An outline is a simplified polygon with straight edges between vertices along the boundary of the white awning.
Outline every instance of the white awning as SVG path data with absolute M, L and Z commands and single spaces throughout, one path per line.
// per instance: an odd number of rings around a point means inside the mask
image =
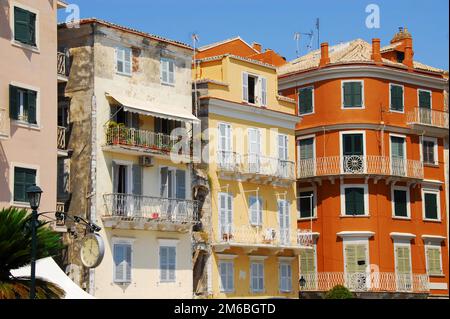
M 144 115 L 148 115 L 156 117 L 180 121 L 200 121 L 191 112 L 187 110 L 182 108 L 178 108 L 167 106 L 162 106 L 152 105 L 151 102 L 136 99 L 125 96 L 114 94 L 106 93 L 107 98 L 113 99 L 119 104 L 123 106 L 124 111 L 128 112 L 137 113 Z
M 95 299 L 95 297 L 89 294 L 82 289 L 69 278 L 61 269 L 51 257 L 47 257 L 36 261 L 36 277 L 44 279 L 57 285 L 65 291 L 65 299 Z M 29 277 L 31 273 L 31 267 L 28 265 L 15 270 L 11 271 L 12 275 L 16 277 L 25 276 Z

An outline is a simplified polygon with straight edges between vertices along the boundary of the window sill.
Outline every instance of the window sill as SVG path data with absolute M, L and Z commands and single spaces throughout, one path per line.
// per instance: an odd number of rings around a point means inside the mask
M 12 38 L 11 43 L 12 45 L 22 49 L 28 50 L 38 54 L 40 54 L 40 51 L 38 47 L 36 46 L 29 45 L 18 41 L 13 39 Z
M 389 111 L 393 113 L 404 114 L 405 114 L 404 111 L 403 109 L 403 111 L 397 110 L 390 108 L 389 107 Z
M 13 120 L 13 123 L 17 126 L 24 128 L 32 129 L 33 130 L 40 131 L 41 129 L 41 127 L 39 125 L 35 124 L 30 124 L 30 123 L 18 120 Z
M 368 218 L 371 216 L 369 215 L 346 215 L 342 214 L 341 213 L 340 218 Z
M 130 74 L 126 73 L 117 71 L 116 74 L 123 76 L 130 77 L 131 78 L 132 77 L 132 73 L 128 73 Z
M 426 167 L 430 167 L 437 168 L 439 167 L 439 164 L 431 163 L 425 163 L 424 161 L 423 165 Z
M 30 204 L 25 202 L 17 202 L 13 201 L 9 204 L 12 206 L 20 208 L 30 208 Z
M 313 218 L 309 217 L 298 217 L 297 220 L 300 221 L 305 221 L 316 220 L 319 218 L 316 216 L 311 217 Z
M 177 283 L 175 279 L 174 281 L 160 281 L 157 283 L 162 284 L 176 284 Z
M 411 217 L 394 216 L 392 216 L 392 219 L 401 220 L 411 220 Z
M 116 281 L 112 282 L 117 285 L 124 286 L 125 285 L 129 285 L 133 283 L 131 282 L 114 282 Z
M 435 219 L 430 219 L 424 218 L 423 221 L 426 222 L 441 223 L 441 220 Z
M 444 278 L 446 277 L 445 274 L 428 274 L 429 277 Z
M 313 110 L 312 112 L 304 113 L 299 112 L 298 115 L 301 116 L 313 115 L 315 113 Z
M 365 109 L 365 106 L 350 107 L 346 107 L 342 105 L 341 109 L 346 110 L 360 110 Z
M 175 83 L 162 82 L 161 80 L 161 85 L 165 86 L 174 87 L 175 87 Z

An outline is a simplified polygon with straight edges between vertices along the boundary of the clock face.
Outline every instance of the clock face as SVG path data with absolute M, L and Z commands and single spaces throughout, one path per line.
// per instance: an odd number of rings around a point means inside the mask
M 83 239 L 80 251 L 80 255 L 82 263 L 88 268 L 93 268 L 99 265 L 103 257 L 104 252 L 104 248 L 103 241 L 100 235 L 96 234 L 89 234 Z

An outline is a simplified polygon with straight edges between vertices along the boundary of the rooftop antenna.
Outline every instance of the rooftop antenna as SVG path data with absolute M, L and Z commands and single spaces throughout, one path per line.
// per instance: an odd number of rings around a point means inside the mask
M 318 17 L 316 20 L 317 37 L 317 41 L 318 49 L 320 49 L 320 20 Z
M 193 46 L 193 50 L 194 70 L 195 74 L 194 79 L 194 100 L 195 116 L 198 117 L 198 105 L 197 86 L 197 76 L 198 74 L 197 69 L 196 50 L 197 50 L 196 47 L 197 42 L 199 42 L 199 37 L 197 33 L 192 33 L 191 38 L 192 36 Z
M 313 33 L 312 29 L 309 33 L 297 32 L 294 33 L 294 40 L 296 41 L 297 47 L 296 53 L 297 55 L 297 59 L 300 55 L 300 49 L 299 44 L 301 37 L 301 35 L 305 35 L 309 37 L 309 44 L 307 44 L 307 51 L 310 52 L 312 48 Z
M 296 53 L 297 59 L 300 55 L 299 54 L 299 43 L 301 36 L 302 35 L 298 32 L 295 32 L 294 35 L 294 39 L 296 42 Z

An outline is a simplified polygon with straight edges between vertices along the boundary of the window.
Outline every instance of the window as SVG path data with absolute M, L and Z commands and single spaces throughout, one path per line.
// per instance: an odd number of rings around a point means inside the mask
M 18 167 L 14 167 L 14 185 L 13 198 L 14 202 L 28 203 L 28 199 L 26 191 L 31 186 L 36 185 L 36 169 L 31 169 Z
M 114 282 L 119 283 L 130 283 L 131 281 L 132 253 L 132 247 L 131 243 L 114 243 L 113 246 L 114 271 Z
M 291 226 L 290 220 L 290 216 L 289 201 L 285 200 L 278 200 L 278 221 L 279 223 L 280 241 L 283 245 L 290 244 L 290 224 Z
M 175 81 L 175 77 L 174 73 L 175 67 L 175 63 L 174 61 L 170 59 L 162 58 L 160 63 L 161 71 L 161 83 L 166 84 L 173 85 Z
M 427 220 L 432 220 L 439 221 L 440 219 L 439 190 L 433 190 L 423 189 L 423 195 L 422 197 L 423 201 L 424 219 Z
M 315 205 L 314 190 L 312 189 L 304 189 L 299 191 L 298 199 L 299 219 L 315 217 Z
M 280 262 L 279 267 L 279 288 L 281 292 L 288 292 L 292 291 L 292 267 L 290 263 L 284 262 Z
M 250 271 L 251 287 L 252 292 L 263 292 L 264 290 L 264 266 L 263 262 L 252 262 Z
M 438 158 L 437 153 L 438 147 L 436 138 L 427 137 L 423 137 L 422 140 L 422 159 L 424 163 L 425 164 L 434 165 L 438 165 Z
M 400 51 L 396 51 L 396 54 L 397 62 L 402 63 L 403 63 L 405 57 L 405 53 Z
M 363 85 L 363 81 L 343 81 L 342 86 L 342 92 L 343 100 L 342 102 L 343 108 L 364 108 L 364 100 Z
M 402 112 L 404 111 L 403 92 L 403 87 L 402 85 L 390 84 L 390 109 L 393 111 Z
M 340 215 L 347 216 L 364 215 L 368 215 L 368 185 L 363 185 L 355 184 L 353 185 L 349 184 L 341 185 L 341 208 L 342 214 Z
M 303 138 L 298 141 L 299 147 L 299 156 L 300 160 L 306 160 L 313 159 L 314 157 L 314 139 L 313 137 L 311 138 Z
M 230 124 L 224 123 L 219 123 L 218 128 L 218 135 L 219 133 L 218 142 L 218 159 L 219 163 L 222 167 L 225 166 L 229 166 L 233 170 L 234 160 L 232 152 L 232 129 Z
M 391 165 L 392 175 L 399 176 L 406 176 L 406 139 L 404 136 L 400 136 L 390 135 L 390 143 L 391 161 Z
M 186 171 L 173 168 L 165 167 L 160 167 L 160 196 L 167 198 L 186 199 Z
M 37 108 L 37 92 L 32 90 L 25 89 L 10 85 L 10 117 L 11 119 L 29 123 L 30 124 L 37 124 L 37 118 L 36 114 Z
M 314 88 L 312 87 L 305 87 L 307 88 L 303 88 L 299 89 L 299 98 L 298 96 L 299 104 L 299 114 L 302 115 L 310 114 L 314 112 L 314 95 L 313 97 L 314 92 Z
M 440 245 L 425 245 L 426 262 L 428 275 L 433 276 L 438 276 L 443 274 L 442 266 L 441 251 Z
M 249 199 L 250 223 L 254 226 L 261 226 L 262 224 L 262 201 L 261 197 L 251 196 L 250 195 Z
M 37 30 L 36 25 L 36 14 L 18 7 L 14 7 L 14 40 L 22 43 L 27 45 L 36 46 L 36 34 Z
M 392 188 L 392 199 L 393 215 L 394 217 L 409 218 L 410 214 L 409 209 L 410 211 L 409 203 L 410 199 L 409 198 L 409 187 L 404 187 L 396 186 Z
M 344 239 L 344 259 L 345 281 L 345 286 L 351 290 L 368 288 L 370 284 L 370 280 L 367 280 L 366 271 L 369 266 L 368 240 L 361 240 L 353 242 L 349 240 Z
M 244 101 L 250 104 L 254 104 L 263 106 L 267 106 L 267 79 L 256 75 L 251 75 L 243 71 L 242 76 L 243 100 Z
M 232 203 L 233 199 L 232 195 L 227 193 L 219 193 L 218 197 L 219 201 L 219 226 L 221 237 L 220 239 L 225 241 L 231 239 L 232 235 L 232 221 L 233 217 L 232 215 L 233 207 Z
M 160 281 L 165 282 L 175 282 L 176 258 L 176 247 L 172 246 L 160 246 L 159 250 L 160 266 Z
M 418 98 L 419 106 L 420 108 L 431 109 L 431 91 L 423 90 L 418 90 Z
M 132 69 L 132 52 L 130 48 L 126 48 L 120 47 L 116 49 L 116 68 L 118 73 L 120 74 L 131 75 Z
M 248 160 L 249 168 L 251 173 L 260 173 L 261 163 L 261 130 L 254 128 L 248 128 Z
M 316 272 L 316 253 L 315 248 L 313 249 L 304 249 L 300 250 L 300 274 L 306 276 L 317 273 Z
M 219 261 L 219 270 L 221 282 L 220 288 L 222 292 L 233 292 L 234 290 L 234 265 L 232 261 Z
M 395 254 L 396 277 L 397 285 L 397 289 L 400 291 L 410 291 L 412 288 L 412 274 L 411 259 L 410 244 L 400 244 L 396 243 L 398 244 L 394 244 Z
M 279 160 L 286 161 L 288 160 L 288 136 L 283 134 L 278 134 L 278 156 Z

